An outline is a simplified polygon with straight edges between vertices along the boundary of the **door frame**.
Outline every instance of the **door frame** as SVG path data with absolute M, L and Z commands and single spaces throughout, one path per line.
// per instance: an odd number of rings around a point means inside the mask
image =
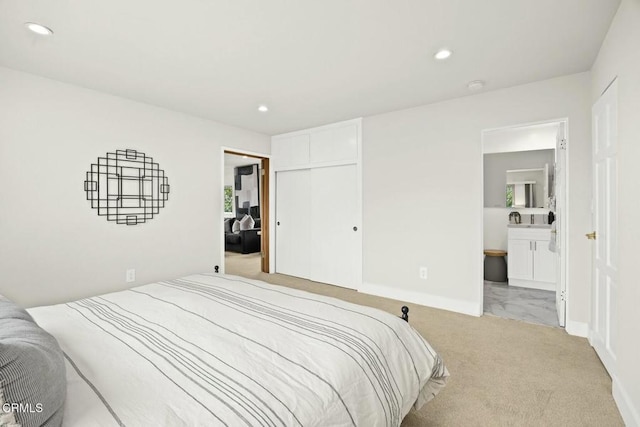
M 484 264 L 483 260 L 484 244 L 484 159 L 485 135 L 487 132 L 512 129 L 523 127 L 556 123 L 565 123 L 565 134 L 566 146 L 564 172 L 564 200 L 556 200 L 556 208 L 560 202 L 565 211 L 564 225 L 560 239 L 563 244 L 561 248 L 560 257 L 560 271 L 556 274 L 560 281 L 559 285 L 565 290 L 565 330 L 569 324 L 570 314 L 570 307 L 568 303 L 570 296 L 570 285 L 568 264 L 569 256 L 569 250 L 568 240 L 570 225 L 570 207 L 568 203 L 569 197 L 569 191 L 570 139 L 569 120 L 567 116 L 563 118 L 551 119 L 539 121 L 520 123 L 511 125 L 492 128 L 488 128 L 481 130 L 480 152 L 480 177 L 478 186 L 478 190 L 480 195 L 480 234 L 479 247 L 477 252 L 481 258 L 479 263 L 478 280 L 479 297 L 478 302 L 479 311 L 478 316 L 484 315 Z
M 251 151 L 233 147 L 221 146 L 220 166 L 221 184 L 220 195 L 221 206 L 224 206 L 225 153 L 249 157 L 261 160 L 261 167 L 265 171 L 260 181 L 261 188 L 262 192 L 261 213 L 262 234 L 261 239 L 261 251 L 263 255 L 261 262 L 261 272 L 270 273 L 275 270 L 273 253 L 275 253 L 274 243 L 276 239 L 272 239 L 274 228 L 272 211 L 274 213 L 274 201 L 272 195 L 275 194 L 275 178 L 270 154 Z M 220 241 L 220 272 L 225 274 L 225 242 L 224 233 L 222 231 Z

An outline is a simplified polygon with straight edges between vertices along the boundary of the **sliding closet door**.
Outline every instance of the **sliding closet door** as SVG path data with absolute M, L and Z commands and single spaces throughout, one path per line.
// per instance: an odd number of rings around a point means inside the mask
M 315 281 L 332 284 L 357 290 L 359 277 L 358 271 L 361 267 L 359 235 L 360 231 L 359 217 L 357 165 L 344 165 L 343 166 L 323 167 L 311 169 L 311 213 L 310 217 L 312 242 L 310 266 L 310 277 Z
M 276 173 L 276 272 L 309 279 L 311 256 L 310 252 L 311 232 L 310 213 L 311 209 L 310 176 L 310 170 L 281 171 Z

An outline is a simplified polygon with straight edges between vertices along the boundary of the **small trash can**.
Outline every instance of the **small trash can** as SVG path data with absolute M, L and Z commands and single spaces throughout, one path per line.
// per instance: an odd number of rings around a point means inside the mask
M 489 249 L 484 251 L 485 258 L 484 261 L 484 280 L 496 282 L 507 282 L 507 264 L 505 258 L 508 252 L 501 250 L 495 250 Z

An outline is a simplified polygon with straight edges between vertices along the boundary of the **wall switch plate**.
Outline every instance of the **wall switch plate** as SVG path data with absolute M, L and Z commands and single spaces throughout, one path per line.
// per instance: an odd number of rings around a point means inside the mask
M 126 281 L 127 283 L 134 282 L 135 280 L 135 269 L 127 269 L 126 272 Z
M 428 277 L 428 271 L 427 267 L 420 267 L 419 270 L 419 275 L 420 279 L 426 280 Z

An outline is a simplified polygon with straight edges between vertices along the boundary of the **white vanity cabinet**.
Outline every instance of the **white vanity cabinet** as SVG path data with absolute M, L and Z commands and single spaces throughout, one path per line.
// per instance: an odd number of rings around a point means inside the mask
M 509 285 L 547 290 L 556 290 L 556 254 L 549 250 L 549 243 L 551 236 L 551 228 L 529 228 L 523 227 L 513 228 L 509 227 L 508 232 L 508 277 Z

